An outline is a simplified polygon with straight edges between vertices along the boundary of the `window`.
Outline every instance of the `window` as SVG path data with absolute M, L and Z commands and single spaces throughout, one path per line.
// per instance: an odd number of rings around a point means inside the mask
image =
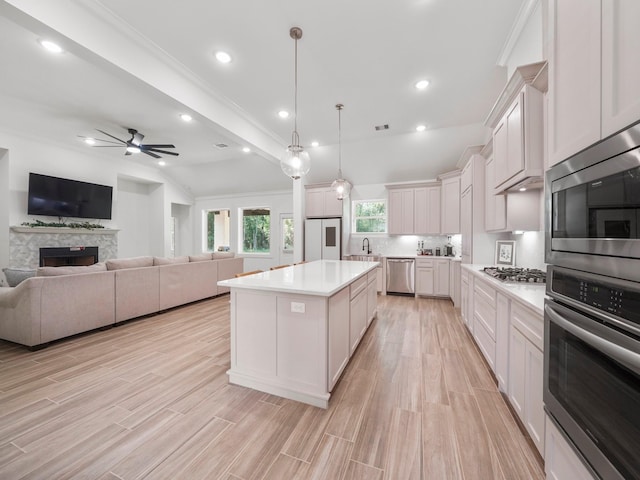
M 353 222 L 352 229 L 353 233 L 384 233 L 387 231 L 386 220 L 386 200 L 359 200 L 353 202 Z
M 248 208 L 242 210 L 242 251 L 245 253 L 270 253 L 270 210 L 267 208 Z
M 203 251 L 217 251 L 221 246 L 223 250 L 230 245 L 229 240 L 229 234 L 230 210 L 210 210 L 208 211 L 204 211 L 204 222 L 205 226 L 204 231 Z
M 281 217 L 281 228 L 282 250 L 288 253 L 293 252 L 294 238 L 294 224 L 292 216 L 289 214 L 282 214 Z

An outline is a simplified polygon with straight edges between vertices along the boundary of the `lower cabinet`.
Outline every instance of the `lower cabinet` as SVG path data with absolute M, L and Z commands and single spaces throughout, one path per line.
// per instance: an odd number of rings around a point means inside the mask
M 331 391 L 336 383 L 349 360 L 351 351 L 350 348 L 351 345 L 349 321 L 345 320 L 349 318 L 350 312 L 350 290 L 348 286 L 330 298 L 329 303 L 328 328 L 329 335 L 328 342 L 328 390 Z
M 439 259 L 435 261 L 436 267 L 434 274 L 434 292 L 436 296 L 450 296 L 450 273 L 449 268 L 450 260 L 446 259 Z
M 467 327 L 471 330 L 470 323 L 469 308 L 470 304 L 469 300 L 470 296 L 470 275 L 466 270 L 462 270 L 461 273 L 461 316 L 463 321 Z
M 545 471 L 547 480 L 558 480 L 573 479 L 588 480 L 597 478 L 585 466 L 563 435 L 551 419 L 547 415 L 545 429 Z
M 368 304 L 367 293 L 367 277 L 365 276 L 355 281 L 351 286 L 349 333 L 350 345 L 350 356 L 354 352 L 360 341 L 368 325 L 367 318 L 367 308 Z
M 509 366 L 509 346 L 510 324 L 510 300 L 498 291 L 496 299 L 496 359 L 495 374 L 498 381 L 499 390 L 508 394 Z
M 524 424 L 539 452 L 544 456 L 545 416 L 543 398 L 543 323 L 539 317 L 518 304 L 512 302 L 511 309 L 511 320 L 509 340 L 509 362 L 508 395 L 510 402 Z
M 431 296 L 434 295 L 434 260 L 430 259 L 424 259 L 418 258 L 416 261 L 415 289 L 417 295 L 427 295 Z
M 496 291 L 489 285 L 485 282 L 478 279 L 474 280 L 473 299 L 473 335 L 480 349 L 492 370 L 495 372 L 496 348 L 495 331 L 496 333 Z
M 367 307 L 366 326 L 370 325 L 373 319 L 376 314 L 377 308 L 377 273 L 378 267 L 374 271 L 369 273 L 367 279 Z

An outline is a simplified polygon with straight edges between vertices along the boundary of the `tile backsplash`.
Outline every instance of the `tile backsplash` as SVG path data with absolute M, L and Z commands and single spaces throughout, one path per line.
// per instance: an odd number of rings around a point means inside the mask
M 435 249 L 439 247 L 444 255 L 444 245 L 447 244 L 448 236 L 444 235 L 425 236 L 415 235 L 408 235 L 390 236 L 378 235 L 365 237 L 361 235 L 355 236 L 351 235 L 348 246 L 345 250 L 343 254 L 359 254 L 363 253 L 363 243 L 364 237 L 369 239 L 371 251 L 376 254 L 387 255 L 416 255 L 418 247 L 418 242 L 424 242 L 424 248 L 433 250 L 435 255 Z M 453 235 L 450 240 L 454 247 L 454 253 L 459 256 L 461 249 L 461 235 Z

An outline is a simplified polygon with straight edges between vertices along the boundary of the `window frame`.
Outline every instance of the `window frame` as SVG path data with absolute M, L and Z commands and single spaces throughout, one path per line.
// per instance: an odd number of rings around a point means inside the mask
M 215 230 L 214 233 L 214 243 L 212 251 L 208 247 L 208 214 L 211 212 L 220 212 L 224 211 L 228 212 L 229 223 L 227 232 L 226 233 L 229 238 L 229 241 L 227 246 L 231 247 L 231 229 L 232 209 L 227 207 L 222 208 L 202 208 L 202 243 L 201 248 L 203 253 L 219 251 L 216 248 L 220 246 L 215 244 Z
M 273 245 L 273 218 L 272 208 L 268 206 L 247 206 L 238 208 L 238 252 L 244 256 L 263 257 L 271 257 Z M 245 251 L 244 246 L 245 235 L 244 228 L 244 219 L 245 217 L 244 212 L 247 210 L 265 210 L 269 212 L 269 230 L 268 234 L 269 248 L 267 251 Z
M 379 198 L 375 199 L 368 199 L 352 200 L 351 205 L 351 234 L 359 236 L 382 236 L 388 234 L 388 201 L 384 198 Z M 385 228 L 384 232 L 357 232 L 357 219 L 373 219 L 379 218 L 383 218 L 385 223 Z M 356 216 L 356 205 L 365 203 L 382 203 L 384 206 L 384 216 L 374 216 L 360 217 Z

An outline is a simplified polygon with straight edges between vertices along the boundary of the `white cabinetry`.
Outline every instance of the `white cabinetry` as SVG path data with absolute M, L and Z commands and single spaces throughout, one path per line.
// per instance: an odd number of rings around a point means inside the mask
M 468 172 L 465 176 L 470 179 L 465 182 L 466 189 L 462 191 L 460 201 L 460 232 L 462 235 L 462 245 L 461 254 L 463 263 L 480 263 L 477 258 L 474 258 L 474 239 L 480 241 L 480 234 L 483 234 L 485 230 L 485 187 L 485 159 L 480 155 L 476 153 L 471 156 L 463 171 Z M 488 263 L 485 259 L 484 263 Z
M 378 275 L 377 272 L 378 268 L 375 270 L 368 273 L 367 278 L 367 326 L 371 324 L 372 321 L 376 314 L 377 308 L 377 279 Z
M 406 189 L 389 189 L 388 234 L 412 234 L 414 231 L 414 191 L 411 187 Z
M 404 188 L 388 187 L 388 233 L 393 234 L 440 234 L 440 184 L 430 184 Z
M 343 289 L 329 299 L 328 331 L 328 377 L 329 391 L 331 391 L 347 364 L 350 357 L 350 345 L 349 322 L 344 320 L 349 318 L 350 310 L 350 291 L 348 287 Z
M 542 318 L 517 303 L 511 303 L 511 320 L 509 340 L 509 367 L 508 396 L 514 409 L 521 419 L 540 453 L 544 456 L 545 415 L 543 407 L 543 323 Z
M 449 287 L 450 296 L 455 308 L 461 308 L 461 263 L 458 261 L 450 260 L 449 263 L 450 278 Z
M 473 208 L 472 189 L 470 188 L 461 194 L 460 207 L 461 245 L 461 255 L 464 263 L 470 263 L 473 234 L 473 221 L 472 214 Z
M 350 287 L 350 320 L 349 324 L 350 356 L 354 352 L 366 330 L 368 324 L 367 319 L 368 300 L 367 295 L 367 275 L 353 282 Z
M 556 164 L 603 138 L 640 119 L 640 83 L 636 81 L 640 73 L 640 58 L 637 53 L 640 46 L 640 31 L 637 27 L 637 20 L 640 16 L 640 3 L 636 0 L 549 0 L 549 69 L 548 144 L 549 166 Z
M 496 343 L 496 367 L 495 372 L 498 383 L 499 390 L 505 393 L 508 393 L 509 365 L 509 348 L 510 322 L 509 318 L 510 312 L 510 300 L 503 294 L 497 291 L 496 302 L 496 331 L 495 335 Z
M 320 218 L 329 217 L 340 217 L 343 215 L 342 208 L 342 200 L 338 200 L 335 193 L 330 186 L 319 186 L 315 185 L 306 187 L 305 196 L 305 210 L 307 218 L 320 217 Z
M 434 294 L 437 296 L 441 296 L 445 297 L 450 295 L 450 272 L 449 268 L 450 260 L 446 259 L 438 259 L 435 261 L 434 286 Z
M 460 228 L 460 178 L 459 174 L 452 174 L 454 175 L 440 176 L 441 182 L 441 234 L 457 234 L 461 233 Z
M 547 415 L 546 419 L 545 448 L 545 471 L 547 480 L 558 480 L 573 479 L 588 480 L 597 478 L 586 467 L 551 419 Z
M 475 340 L 486 359 L 492 370 L 495 371 L 496 349 L 496 290 L 486 282 L 479 279 L 474 279 L 473 302 L 473 323 L 474 321 L 473 333 Z
M 485 169 L 485 192 L 486 196 L 485 205 L 485 229 L 488 231 L 502 231 L 506 229 L 506 195 L 494 194 L 495 178 L 495 162 L 493 156 L 487 158 Z M 494 135 L 494 141 L 497 139 Z
M 441 186 L 436 186 L 422 187 L 414 189 L 414 234 L 440 234 L 440 229 L 441 203 L 440 199 L 441 191 Z
M 473 285 L 473 276 L 465 269 L 461 269 L 461 315 L 464 323 L 471 332 L 473 331 L 473 312 L 470 311 L 473 304 L 472 298 L 473 299 L 472 291 Z
M 417 258 L 416 261 L 416 295 L 425 295 L 430 296 L 434 295 L 434 259 Z

